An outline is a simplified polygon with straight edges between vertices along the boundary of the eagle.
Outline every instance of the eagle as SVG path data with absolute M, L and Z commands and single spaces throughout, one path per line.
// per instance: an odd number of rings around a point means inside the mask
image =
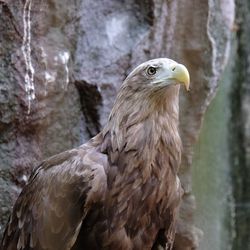
M 106 124 L 101 132 L 84 144 L 78 147 L 53 156 L 43 161 L 32 173 L 27 184 L 23 189 L 14 206 L 7 225 L 1 244 L 1 250 L 113 250 L 172 249 L 175 235 L 176 221 L 179 205 L 183 191 L 177 174 L 181 158 L 181 140 L 178 132 L 179 110 L 179 88 L 183 84 L 188 91 L 190 82 L 188 70 L 185 66 L 167 58 L 156 58 L 143 63 L 134 69 L 127 77 L 121 86 Z

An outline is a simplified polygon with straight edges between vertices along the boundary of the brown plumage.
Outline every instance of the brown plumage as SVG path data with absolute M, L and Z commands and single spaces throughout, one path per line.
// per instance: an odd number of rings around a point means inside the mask
M 178 132 L 178 105 L 179 83 L 184 83 L 188 89 L 189 76 L 185 67 L 169 59 L 161 58 L 146 62 L 137 67 L 127 78 L 122 85 L 107 123 L 103 130 L 88 142 L 75 149 L 54 156 L 42 162 L 31 176 L 29 182 L 24 188 L 15 204 L 3 237 L 1 250 L 52 250 L 113 249 L 127 250 L 156 249 L 160 246 L 164 249 L 171 249 L 174 242 L 176 214 L 182 191 L 177 174 L 181 153 L 181 142 Z

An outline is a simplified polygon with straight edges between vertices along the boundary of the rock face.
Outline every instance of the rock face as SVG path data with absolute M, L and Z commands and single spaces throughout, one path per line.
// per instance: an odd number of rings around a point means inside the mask
M 250 90 L 249 86 L 250 72 L 250 46 L 249 42 L 250 36 L 250 29 L 249 25 L 250 19 L 250 0 L 236 0 L 237 7 L 236 20 L 237 21 L 236 44 L 236 55 L 234 59 L 234 72 L 233 85 L 231 97 L 232 102 L 231 105 L 232 110 L 231 131 L 232 136 L 231 141 L 231 156 L 232 178 L 234 185 L 235 215 L 235 235 L 233 243 L 233 250 L 244 249 L 250 249 L 250 240 L 249 236 L 250 226 L 250 165 Z
M 201 232 L 193 224 L 195 202 L 191 190 L 191 171 L 193 148 L 197 140 L 203 116 L 216 91 L 218 80 L 227 62 L 230 46 L 230 36 L 234 18 L 234 0 L 169 1 L 163 0 L 127 0 L 123 1 L 109 0 L 84 1 L 48 0 L 39 2 L 32 0 L 18 1 L 0 0 L 0 55 L 1 59 L 0 76 L 0 226 L 1 233 L 7 220 L 11 206 L 20 190 L 26 182 L 30 172 L 37 162 L 51 155 L 79 145 L 98 132 L 105 123 L 118 89 L 120 85 L 130 70 L 143 61 L 157 57 L 169 57 L 186 65 L 190 71 L 192 88 L 190 94 L 182 93 L 180 101 L 181 113 L 181 122 L 180 127 L 183 140 L 183 160 L 180 174 L 185 191 L 179 219 L 175 250 L 197 249 Z

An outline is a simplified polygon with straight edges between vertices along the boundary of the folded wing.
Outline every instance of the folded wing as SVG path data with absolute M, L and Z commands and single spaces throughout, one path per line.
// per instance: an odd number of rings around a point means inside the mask
M 104 165 L 106 160 L 105 156 L 95 151 L 95 149 L 87 146 L 82 146 L 80 148 L 65 152 L 52 157 L 45 161 L 35 170 L 30 178 L 29 182 L 20 195 L 14 207 L 5 232 L 2 243 L 1 250 L 24 250 L 33 249 L 40 250 L 44 249 L 51 250 L 62 250 L 70 249 L 76 241 L 82 222 L 89 210 L 96 202 L 100 202 L 106 189 L 106 175 L 104 169 Z

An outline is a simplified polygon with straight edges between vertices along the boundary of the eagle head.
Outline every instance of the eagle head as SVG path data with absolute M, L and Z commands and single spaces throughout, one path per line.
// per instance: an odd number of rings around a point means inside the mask
M 183 65 L 178 63 L 173 60 L 166 58 L 157 58 L 143 63 L 134 69 L 129 75 L 126 79 L 124 83 L 127 85 L 134 85 L 134 87 L 148 88 L 161 89 L 171 85 L 181 84 L 185 85 L 186 89 L 189 90 L 190 79 L 188 69 Z M 136 87 L 135 83 L 140 83 Z
M 169 117 L 173 117 L 173 119 L 178 120 L 179 112 L 179 86 L 184 85 L 188 91 L 189 89 L 190 77 L 187 68 L 183 65 L 178 63 L 173 60 L 166 58 L 157 58 L 144 62 L 134 69 L 127 77 L 121 86 L 109 117 L 109 122 L 106 130 L 112 129 L 117 134 L 121 135 L 121 127 L 131 126 L 142 122 L 146 120 L 150 117 L 153 119 L 159 119 L 159 116 Z

